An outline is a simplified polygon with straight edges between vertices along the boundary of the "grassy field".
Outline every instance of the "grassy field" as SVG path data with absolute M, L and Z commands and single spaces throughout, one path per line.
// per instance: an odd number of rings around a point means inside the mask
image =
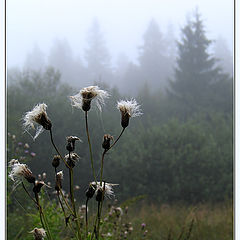
M 167 240 L 193 239 L 196 240 L 233 240 L 233 213 L 232 204 L 228 202 L 216 205 L 200 204 L 196 206 L 182 206 L 178 205 L 172 206 L 168 205 L 154 206 L 156 205 L 146 206 L 136 209 L 132 209 L 129 213 L 129 218 L 132 221 L 134 230 L 131 238 L 136 239 Z M 146 223 L 146 227 L 142 230 L 141 224 Z M 147 232 L 144 238 L 145 229 Z
M 149 205 L 145 202 L 140 202 L 131 206 L 126 210 L 126 205 L 122 207 L 122 216 L 115 211 L 108 210 L 104 212 L 102 218 L 101 231 L 102 235 L 100 239 L 111 240 L 122 240 L 120 239 L 137 240 L 146 239 L 153 240 L 233 240 L 233 214 L 232 203 L 229 201 L 224 203 L 214 205 L 206 204 L 200 204 L 195 206 L 171 205 L 164 204 L 159 206 L 155 205 Z M 33 239 L 29 231 L 40 224 L 37 211 L 35 215 L 16 215 L 13 217 L 9 216 L 8 229 L 9 234 L 8 239 Z M 64 220 L 60 210 L 56 211 L 55 207 L 50 207 L 46 214 L 49 220 L 51 230 L 57 240 L 72 239 L 69 231 L 64 226 Z M 84 217 L 82 217 L 82 225 L 84 229 Z

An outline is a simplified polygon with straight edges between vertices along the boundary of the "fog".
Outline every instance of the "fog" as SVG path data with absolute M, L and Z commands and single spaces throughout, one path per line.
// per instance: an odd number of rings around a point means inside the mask
M 143 1 L 132 0 L 112 1 L 108 0 L 98 1 L 78 1 L 74 0 L 66 1 L 32 1 L 28 0 L 18 1 L 11 0 L 7 2 L 7 69 L 40 69 L 50 65 L 58 69 L 62 75 L 62 80 L 74 85 L 79 85 L 79 77 L 84 78 L 80 85 L 89 84 L 94 81 L 105 81 L 110 85 L 117 86 L 121 89 L 124 84 L 121 80 L 126 71 L 133 71 L 141 60 L 141 48 L 144 44 L 144 38 L 153 21 L 161 36 L 159 36 L 164 44 L 160 47 L 166 52 L 162 55 L 169 57 L 165 72 L 161 72 L 162 78 L 172 77 L 172 71 L 177 54 L 176 42 L 180 37 L 181 30 L 193 13 L 194 9 L 198 8 L 206 31 L 206 35 L 210 40 L 214 40 L 209 51 L 213 52 L 220 60 L 224 70 L 231 73 L 232 69 L 233 25 L 233 1 L 184 0 L 180 2 L 171 0 L 167 2 L 150 0 Z M 90 68 L 87 58 L 95 58 L 92 63 Z M 106 72 L 99 71 L 104 65 Z M 100 42 L 94 43 L 94 38 Z

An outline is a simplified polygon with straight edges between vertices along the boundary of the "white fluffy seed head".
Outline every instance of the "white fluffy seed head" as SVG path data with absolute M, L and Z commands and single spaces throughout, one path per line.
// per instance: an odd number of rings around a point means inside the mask
M 28 132 L 33 138 L 35 140 L 39 135 L 39 134 L 43 132 L 44 128 L 46 129 L 50 127 L 51 123 L 47 116 L 46 109 L 47 109 L 47 105 L 44 103 L 40 103 L 42 104 L 38 104 L 30 111 L 26 112 L 24 116 L 23 117 L 23 123 L 24 131 Z M 29 132 L 30 129 L 33 129 L 37 131 L 33 137 Z
M 22 164 L 18 162 L 18 160 L 13 159 L 15 160 L 14 164 L 13 161 L 10 166 L 11 166 L 11 172 L 9 174 L 10 179 L 14 181 L 19 181 L 23 179 L 21 178 L 25 178 L 28 179 L 33 176 L 32 173 L 26 164 Z
M 94 181 L 95 182 L 91 182 L 90 185 L 95 189 L 95 193 L 96 195 L 98 190 L 104 191 L 102 190 L 105 189 L 105 193 L 104 195 L 105 195 L 110 198 L 113 196 L 114 196 L 113 187 L 113 186 L 117 186 L 118 184 L 105 183 L 105 188 L 104 187 L 104 183 L 103 181 L 101 185 L 100 182 L 97 182 L 97 186 L 96 187 L 96 182 Z
M 126 101 L 122 100 L 117 103 L 117 107 L 122 114 L 124 115 L 128 114 L 129 117 L 135 117 L 139 116 L 143 114 L 141 111 L 140 106 L 136 101 L 135 99 L 130 99 L 132 100 Z
M 80 90 L 79 93 L 73 96 L 70 96 L 70 101 L 71 99 L 72 106 L 81 109 L 83 109 L 83 106 L 84 102 L 88 102 L 90 103 L 94 98 L 97 106 L 100 111 L 102 110 L 102 106 L 104 105 L 105 101 L 105 99 L 109 97 L 110 95 L 105 91 L 98 88 L 100 87 L 96 86 L 88 86 L 90 87 L 86 87 Z
M 33 233 L 34 237 L 35 240 L 43 240 L 44 238 L 45 236 L 46 238 L 46 231 L 42 228 L 35 228 L 29 233 Z

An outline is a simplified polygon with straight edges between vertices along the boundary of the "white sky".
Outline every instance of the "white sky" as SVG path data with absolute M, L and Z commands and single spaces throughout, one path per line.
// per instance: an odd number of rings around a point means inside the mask
M 72 49 L 75 56 L 82 55 L 83 50 L 86 46 L 86 35 L 87 31 L 91 25 L 93 18 L 97 17 L 106 41 L 110 53 L 115 57 L 120 53 L 125 53 L 131 60 L 135 59 L 138 53 L 137 47 L 141 44 L 142 36 L 145 31 L 148 24 L 152 17 L 158 22 L 160 29 L 164 32 L 169 23 L 173 24 L 176 32 L 179 33 L 180 28 L 186 23 L 186 15 L 192 12 L 197 5 L 206 26 L 207 36 L 211 39 L 215 39 L 220 35 L 227 40 L 228 45 L 230 49 L 232 48 L 233 32 L 233 0 L 164 0 L 20 0 L 7 0 L 7 45 L 8 67 L 16 66 L 20 66 L 24 63 L 26 55 L 32 50 L 36 43 L 44 53 L 48 54 L 49 50 L 52 46 L 55 39 L 67 39 Z

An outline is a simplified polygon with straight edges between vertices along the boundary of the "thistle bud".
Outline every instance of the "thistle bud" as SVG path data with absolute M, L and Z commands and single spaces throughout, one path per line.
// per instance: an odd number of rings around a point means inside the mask
M 43 185 L 44 187 L 45 183 L 42 181 L 35 181 L 35 186 L 33 188 L 33 192 L 35 193 L 39 193 Z
M 58 155 L 54 155 L 52 162 L 52 166 L 56 168 L 59 166 L 60 162 L 60 156 Z
M 63 171 L 59 171 L 56 175 L 55 190 L 58 191 L 62 188 L 63 173 Z
M 111 135 L 107 134 L 105 134 L 103 138 L 103 142 L 102 145 L 103 149 L 108 150 L 109 150 L 110 146 L 110 141 L 114 139 L 113 138 Z
M 69 136 L 66 138 L 67 142 L 66 149 L 70 152 L 74 151 L 75 147 L 75 142 L 76 140 L 80 140 L 81 142 L 80 138 L 79 138 L 75 136 Z

